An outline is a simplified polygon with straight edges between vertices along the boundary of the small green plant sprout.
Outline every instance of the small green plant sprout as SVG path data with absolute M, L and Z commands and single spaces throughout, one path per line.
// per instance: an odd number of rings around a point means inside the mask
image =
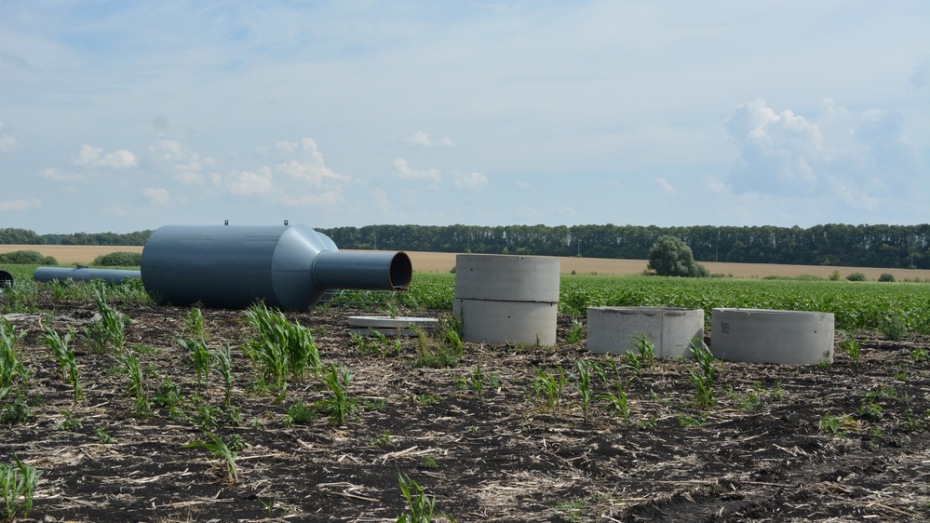
M 379 436 L 371 439 L 371 444 L 375 446 L 381 446 L 389 444 L 393 442 L 393 440 L 388 430 L 386 430 Z
M 184 349 L 188 352 L 193 366 L 197 375 L 197 388 L 200 389 L 204 381 L 209 374 L 213 357 L 210 352 L 204 340 L 198 337 L 187 339 L 179 337 L 174 337 L 175 341 Z
M 85 334 L 92 344 L 96 352 L 103 353 L 112 345 L 116 350 L 121 351 L 125 345 L 125 326 L 129 319 L 114 308 L 106 303 L 106 285 L 99 285 L 94 287 L 94 299 L 100 319 L 96 322 L 90 323 L 85 326 Z
M 930 353 L 925 349 L 917 349 L 912 352 L 912 357 L 915 363 L 918 363 L 926 361 L 930 361 Z
M 237 454 L 229 448 L 225 442 L 211 432 L 204 432 L 213 442 L 195 441 L 181 446 L 181 448 L 204 448 L 213 453 L 214 459 L 219 459 L 225 467 L 229 483 L 235 483 L 238 478 L 238 471 L 236 465 L 236 460 Z
M 198 307 L 192 307 L 185 321 L 185 327 L 188 334 L 192 337 L 199 338 L 205 338 L 204 325 L 204 320 L 201 309 Z
M 24 366 L 17 356 L 15 347 L 18 340 L 24 337 L 27 333 L 24 331 L 16 334 L 14 328 L 6 318 L 0 316 L 0 401 L 8 393 L 14 381 L 18 378 L 23 378 L 27 374 Z
M 217 367 L 224 382 L 224 405 L 228 407 L 231 403 L 233 378 L 232 380 L 232 358 L 230 345 L 226 342 L 223 348 L 217 350 L 213 356 Z
M 636 336 L 631 337 L 633 340 L 630 345 L 636 349 L 642 364 L 648 367 L 653 365 L 655 360 L 654 343 L 645 335 L 647 334 L 641 332 Z
M 714 387 L 715 361 L 712 354 L 706 345 L 702 340 L 694 339 L 691 344 L 690 348 L 699 367 L 700 372 L 692 368 L 689 370 L 692 382 L 696 386 L 695 399 L 695 404 L 698 408 L 705 409 L 710 409 L 716 404 L 716 400 L 714 396 Z
M 543 411 L 555 412 L 561 409 L 561 395 L 564 385 L 568 383 L 564 370 L 560 368 L 551 375 L 538 368 L 534 368 L 536 375 L 532 385 L 534 391 L 537 399 Z
M 105 425 L 95 429 L 94 432 L 95 435 L 100 442 L 106 444 L 115 442 L 114 440 L 106 431 L 109 427 L 109 425 Z
M 566 335 L 565 339 L 566 343 L 571 344 L 575 344 L 580 342 L 585 336 L 584 324 L 578 321 L 573 321 L 572 326 Z
M 842 436 L 847 431 L 859 432 L 862 428 L 860 423 L 847 415 L 842 415 L 832 416 L 828 410 L 821 419 L 820 422 L 821 429 L 830 434 Z
M 479 399 L 483 399 L 483 393 L 485 382 L 485 377 L 481 369 L 480 363 L 475 367 L 466 379 L 467 386 L 478 394 Z
M 73 396 L 73 401 L 77 403 L 83 400 L 84 395 L 83 390 L 78 377 L 78 370 L 73 352 L 68 345 L 73 335 L 73 331 L 69 328 L 68 332 L 61 338 L 55 330 L 45 327 L 43 337 L 49 347 L 58 361 L 62 380 L 72 385 L 74 391 Z
M 608 403 L 608 409 L 621 418 L 624 422 L 628 421 L 630 414 L 630 408 L 626 394 L 623 390 L 621 385 L 618 382 L 617 387 L 617 392 L 615 393 L 608 392 L 598 395 L 598 398 L 606 400 Z
M 297 399 L 286 411 L 286 416 L 284 417 L 290 421 L 290 428 L 297 424 L 311 424 L 317 417 L 317 412 L 313 409 L 308 408 L 302 399 Z
M 134 416 L 141 418 L 146 418 L 152 415 L 152 404 L 149 399 L 147 390 L 144 370 L 136 356 L 129 350 L 125 350 L 119 355 L 119 360 L 128 376 L 127 390 L 127 394 L 134 397 Z
M 680 427 L 691 427 L 702 426 L 706 424 L 708 419 L 706 414 L 702 414 L 702 415 L 696 418 L 692 416 L 684 414 L 677 415 L 677 419 Z
M 69 410 L 66 410 L 62 412 L 64 419 L 59 426 L 60 429 L 65 431 L 72 432 L 77 431 L 83 427 L 82 421 L 74 416 L 73 412 Z
M 4 501 L 4 521 L 12 522 L 19 517 L 27 518 L 33 507 L 33 500 L 36 487 L 41 474 L 35 467 L 27 465 L 14 455 L 15 465 L 0 463 L 0 493 Z
M 590 404 L 592 398 L 591 379 L 591 363 L 583 361 L 576 361 L 576 367 L 577 375 L 575 379 L 575 385 L 580 395 L 584 422 L 587 423 Z
M 643 366 L 642 361 L 638 353 L 628 351 L 621 354 L 620 357 L 624 367 L 632 371 L 633 375 L 632 380 L 642 381 Z
M 333 397 L 319 401 L 321 405 L 330 414 L 332 423 L 339 426 L 345 425 L 347 418 L 357 411 L 357 399 L 350 397 L 348 392 L 352 379 L 352 374 L 344 367 L 331 364 L 329 372 L 324 375 L 324 381 L 330 389 Z
M 398 472 L 400 489 L 408 502 L 409 512 L 399 515 L 396 521 L 398 523 L 429 523 L 433 521 L 436 504 L 435 497 L 431 497 L 425 494 L 424 490 L 414 481 Z
M 439 465 L 435 458 L 430 454 L 425 454 L 418 468 L 434 470 L 439 469 Z
M 858 366 L 861 354 L 861 347 L 860 342 L 857 341 L 854 336 L 848 333 L 844 333 L 844 338 L 839 343 L 839 348 L 848 355 L 850 364 L 854 366 Z

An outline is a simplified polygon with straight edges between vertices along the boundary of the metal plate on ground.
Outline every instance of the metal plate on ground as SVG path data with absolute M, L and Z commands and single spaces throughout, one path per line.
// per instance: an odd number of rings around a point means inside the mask
M 439 327 L 438 319 L 423 317 L 397 317 L 393 318 L 386 316 L 349 316 L 348 321 L 349 330 L 351 334 L 370 335 L 372 329 L 386 336 L 397 335 L 414 336 L 417 334 L 410 327 L 415 326 L 428 333 L 438 331 Z

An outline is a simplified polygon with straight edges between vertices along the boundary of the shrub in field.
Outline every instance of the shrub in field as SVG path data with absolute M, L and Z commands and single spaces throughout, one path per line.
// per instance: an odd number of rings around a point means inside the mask
M 0 263 L 9 264 L 53 265 L 58 265 L 57 260 L 51 256 L 44 256 L 36 250 L 21 250 L 0 254 Z
M 101 255 L 96 257 L 92 263 L 92 265 L 99 266 L 108 266 L 112 267 L 119 266 L 141 266 L 141 253 L 135 252 L 119 251 Z
M 680 239 L 673 236 L 660 236 L 650 250 L 648 258 L 649 262 L 647 268 L 655 271 L 658 276 L 709 277 L 709 271 L 702 265 L 695 262 L 691 248 Z
M 855 273 L 851 273 L 845 278 L 849 281 L 866 281 L 866 277 L 863 273 L 859 272 L 853 272 Z
M 895 282 L 895 278 L 892 274 L 888 273 L 883 273 L 879 276 L 878 281 L 881 282 Z

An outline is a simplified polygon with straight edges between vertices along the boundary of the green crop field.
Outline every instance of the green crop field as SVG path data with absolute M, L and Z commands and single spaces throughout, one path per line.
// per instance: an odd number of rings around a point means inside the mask
M 559 312 L 583 316 L 589 306 L 654 306 L 702 308 L 709 322 L 712 308 L 729 307 L 829 312 L 835 314 L 836 329 L 847 330 L 863 329 L 881 331 L 897 329 L 913 333 L 930 333 L 930 284 L 826 281 L 704 279 L 666 278 L 649 276 L 615 277 L 581 276 L 563 276 L 561 280 Z M 400 297 L 402 305 L 416 308 L 451 309 L 455 285 L 454 274 L 433 274 L 415 273 L 410 289 Z

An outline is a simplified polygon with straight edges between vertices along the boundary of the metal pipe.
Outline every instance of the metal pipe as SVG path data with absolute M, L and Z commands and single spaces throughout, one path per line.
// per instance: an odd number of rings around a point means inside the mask
M 4 270 L 0 270 L 0 289 L 6 286 L 12 286 L 15 282 L 13 275 L 9 272 Z
M 42 267 L 38 267 L 35 271 L 33 277 L 35 281 L 48 282 L 55 280 L 62 281 L 69 279 L 76 281 L 85 281 L 93 279 L 100 279 L 110 284 L 117 284 L 121 283 L 128 278 L 137 279 L 141 277 L 141 271 L 108 269 L 96 269 L 80 266 L 76 268 Z

